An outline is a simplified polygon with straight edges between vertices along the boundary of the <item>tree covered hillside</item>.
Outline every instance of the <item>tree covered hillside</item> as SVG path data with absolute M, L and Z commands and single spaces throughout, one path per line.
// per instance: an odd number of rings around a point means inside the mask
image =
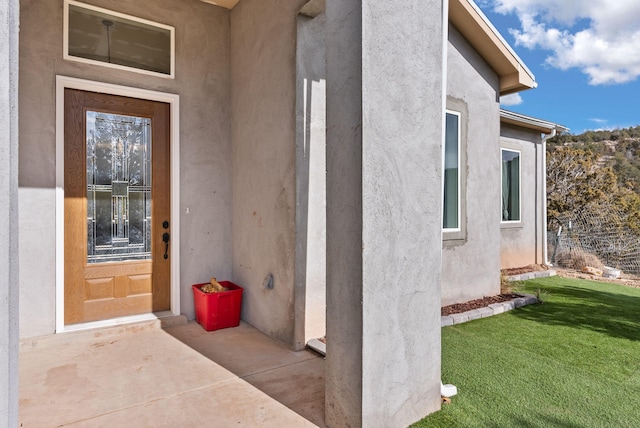
M 548 141 L 548 151 L 552 152 L 559 147 L 567 147 L 586 152 L 590 155 L 595 156 L 599 167 L 609 167 L 615 175 L 617 184 L 640 194 L 640 125 L 636 127 L 612 130 L 588 131 L 578 135 L 568 134 L 560 135 Z

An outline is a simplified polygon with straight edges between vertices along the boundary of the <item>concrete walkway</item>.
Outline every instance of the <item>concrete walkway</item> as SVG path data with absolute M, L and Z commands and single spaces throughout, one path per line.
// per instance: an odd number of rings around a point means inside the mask
M 243 323 L 239 327 L 207 333 L 200 325 L 193 323 L 161 329 L 158 322 L 49 336 L 22 341 L 20 352 L 20 427 L 317 427 L 324 427 L 324 359 L 310 351 L 294 352 L 270 339 L 255 329 Z

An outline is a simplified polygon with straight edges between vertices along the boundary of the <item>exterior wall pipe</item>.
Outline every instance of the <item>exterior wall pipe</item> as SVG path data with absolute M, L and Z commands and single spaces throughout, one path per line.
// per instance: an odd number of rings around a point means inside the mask
M 547 174 L 546 167 L 546 141 L 556 136 L 557 132 L 557 128 L 553 128 L 549 134 L 545 135 L 542 140 L 542 185 L 543 207 L 542 219 L 543 233 L 543 258 L 545 266 L 553 266 L 548 259 L 547 229 L 547 185 L 546 178 Z

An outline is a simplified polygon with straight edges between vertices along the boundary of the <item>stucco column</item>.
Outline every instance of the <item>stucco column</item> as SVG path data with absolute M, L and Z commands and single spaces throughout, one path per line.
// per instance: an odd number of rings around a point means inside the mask
M 326 376 L 326 421 L 329 426 L 404 427 L 440 407 L 440 286 L 442 199 L 442 138 L 444 102 L 443 42 L 445 35 L 442 0 L 409 0 L 402 2 L 354 0 L 327 0 L 327 353 Z
M 14 427 L 18 425 L 18 219 L 17 215 L 18 165 L 18 97 L 17 89 L 18 73 L 18 26 L 19 4 L 18 0 L 0 1 L 0 196 L 0 254 L 0 426 Z

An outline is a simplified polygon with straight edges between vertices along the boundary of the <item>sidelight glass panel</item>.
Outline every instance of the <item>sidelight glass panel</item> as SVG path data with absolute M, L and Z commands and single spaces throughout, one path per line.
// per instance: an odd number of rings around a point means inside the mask
M 151 259 L 151 119 L 89 111 L 86 113 L 87 169 L 87 234 L 88 263 L 94 263 L 114 261 Z

